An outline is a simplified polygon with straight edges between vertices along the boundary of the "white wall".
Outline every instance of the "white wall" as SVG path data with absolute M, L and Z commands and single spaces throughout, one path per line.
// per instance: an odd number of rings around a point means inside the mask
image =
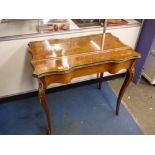
M 0 43 L 0 98 L 12 95 L 33 91 L 37 88 L 37 84 L 36 79 L 32 77 L 32 73 L 33 71 L 32 67 L 30 63 L 31 59 L 31 55 L 27 52 L 27 45 L 30 41 L 41 40 L 52 38 L 56 38 L 69 37 L 73 36 L 73 35 L 70 34 L 66 35 L 50 36 L 46 37 L 34 38 L 22 39 L 18 40 L 2 41 Z M 120 38 L 121 41 L 130 46 L 134 49 L 135 45 L 138 35 L 140 28 L 140 26 L 134 26 L 136 27 L 131 27 L 119 29 L 115 29 L 107 30 L 116 36 Z M 74 82 L 80 81 L 82 80 L 91 79 L 96 77 L 96 75 L 90 75 L 92 76 L 88 76 L 85 78 L 79 78 L 72 81 Z M 75 33 L 74 36 L 84 35 L 91 34 L 100 33 L 96 31 L 97 32 L 90 32 L 79 34 Z
M 155 66 L 154 68 L 155 64 L 155 37 L 151 46 L 151 50 L 150 48 L 151 52 L 150 50 L 151 53 L 150 53 L 144 66 L 143 75 L 151 84 L 155 84 Z

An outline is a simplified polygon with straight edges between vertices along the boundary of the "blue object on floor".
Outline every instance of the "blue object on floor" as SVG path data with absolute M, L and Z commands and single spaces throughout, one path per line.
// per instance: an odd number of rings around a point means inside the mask
M 97 135 L 130 135 L 143 134 L 126 109 L 121 104 L 120 111 L 120 115 L 118 116 L 115 115 L 115 106 L 117 98 L 110 87 L 107 82 L 104 82 L 100 91 L 97 87 L 97 84 L 92 84 L 74 88 L 52 93 L 46 95 L 51 115 L 52 122 L 53 134 L 78 135 L 86 135 L 84 134 Z M 29 98 L 15 101 L 0 105 L 0 135 L 19 135 L 47 134 L 47 124 L 42 108 L 39 103 L 37 96 Z

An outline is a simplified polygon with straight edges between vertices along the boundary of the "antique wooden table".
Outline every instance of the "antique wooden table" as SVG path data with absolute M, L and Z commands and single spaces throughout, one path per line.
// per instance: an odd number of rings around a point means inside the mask
M 106 33 L 104 48 L 104 50 L 100 50 L 102 34 L 71 38 L 61 39 L 55 39 L 40 41 L 31 42 L 27 45 L 29 46 L 28 50 L 32 55 L 32 59 L 31 63 L 34 69 L 33 76 L 38 79 L 39 87 L 39 96 L 40 102 L 44 110 L 47 119 L 48 125 L 48 129 L 49 135 L 51 132 L 51 125 L 50 114 L 48 109 L 48 105 L 45 98 L 45 91 L 49 84 L 56 83 L 61 83 L 66 84 L 70 82 L 73 78 L 92 74 L 96 73 L 100 73 L 99 84 L 99 88 L 101 88 L 103 73 L 106 71 L 113 74 L 117 72 L 122 69 L 127 69 L 125 81 L 124 82 L 119 93 L 116 106 L 116 115 L 118 115 L 121 100 L 124 93 L 126 89 L 133 77 L 134 71 L 134 64 L 136 59 L 140 58 L 140 54 L 136 52 L 126 45 L 125 45 L 117 38 L 110 33 Z

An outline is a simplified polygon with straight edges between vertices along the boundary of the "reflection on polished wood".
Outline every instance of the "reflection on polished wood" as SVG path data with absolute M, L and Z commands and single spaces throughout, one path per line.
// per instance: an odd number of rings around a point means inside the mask
M 34 69 L 33 76 L 39 79 L 39 93 L 40 101 L 42 105 L 45 112 L 48 123 L 49 134 L 51 131 L 51 124 L 49 112 L 47 103 L 45 99 L 45 91 L 49 84 L 56 83 L 61 83 L 66 84 L 70 82 L 73 78 L 92 74 L 97 73 L 101 73 L 100 75 L 99 88 L 101 88 L 102 79 L 103 73 L 107 71 L 113 74 L 117 73 L 120 69 L 127 69 L 127 76 L 125 81 L 121 89 L 118 99 L 116 109 L 116 115 L 119 111 L 120 102 L 126 88 L 132 79 L 133 75 L 134 62 L 138 58 L 140 58 L 140 54 L 136 52 L 126 45 L 125 45 L 117 38 L 111 34 L 107 32 L 105 39 L 105 43 L 103 52 L 100 48 L 101 44 L 102 34 L 71 38 L 59 39 L 55 39 L 39 41 L 31 42 L 29 44 L 29 51 L 32 55 L 32 59 L 31 63 Z

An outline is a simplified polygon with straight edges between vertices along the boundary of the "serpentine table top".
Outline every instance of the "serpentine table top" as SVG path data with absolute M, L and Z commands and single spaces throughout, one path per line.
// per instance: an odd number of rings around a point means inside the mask
M 69 72 L 77 68 L 85 67 L 85 66 L 113 62 L 113 63 L 117 63 L 131 59 L 139 58 L 140 54 L 131 49 L 130 47 L 124 44 L 117 38 L 108 32 L 106 35 L 105 42 L 105 46 L 103 51 L 100 50 L 101 45 L 101 41 L 102 35 L 93 35 L 89 36 L 79 37 L 64 39 L 55 39 L 40 41 L 30 42 L 29 45 L 29 50 L 32 55 L 32 59 L 31 63 L 34 68 L 33 76 L 41 77 L 48 74 L 57 74 Z

